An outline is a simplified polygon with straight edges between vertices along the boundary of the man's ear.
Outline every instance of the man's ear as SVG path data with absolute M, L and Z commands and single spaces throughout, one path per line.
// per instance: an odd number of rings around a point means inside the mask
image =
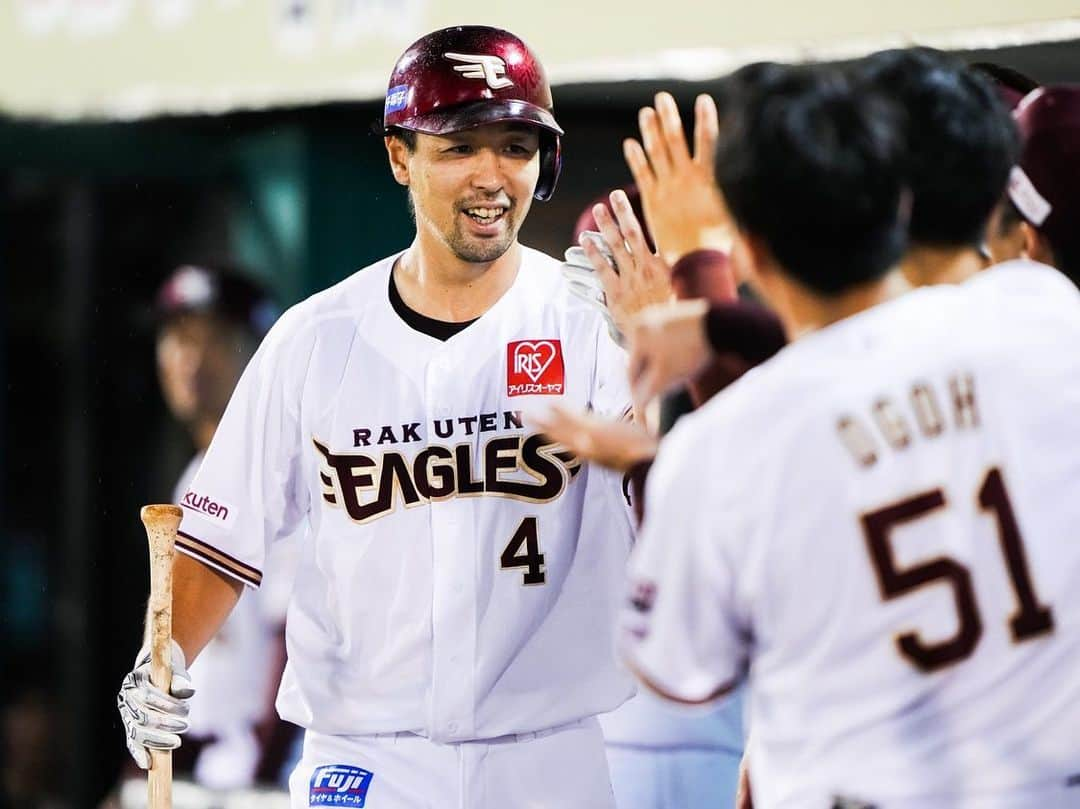
M 400 138 L 392 136 L 386 136 L 384 140 L 392 173 L 396 181 L 401 185 L 408 187 L 410 183 L 409 160 L 410 153 L 404 141 Z
M 785 321 L 785 328 L 791 328 L 787 323 L 790 319 L 790 307 L 788 303 L 790 294 L 790 284 L 778 270 L 778 264 L 773 253 L 764 240 L 745 230 L 740 228 L 733 247 L 733 258 L 738 264 L 747 281 L 758 295 Z
M 737 234 L 733 246 L 733 252 L 738 256 L 736 260 L 739 266 L 740 273 L 746 277 L 742 279 L 754 284 L 768 279 L 773 269 L 774 260 L 770 249 L 761 239 L 744 230 L 740 229 Z
M 1028 222 L 1024 221 L 1020 224 L 1023 235 L 1023 255 L 1032 260 L 1053 266 L 1055 259 L 1053 252 L 1048 242 L 1042 233 Z

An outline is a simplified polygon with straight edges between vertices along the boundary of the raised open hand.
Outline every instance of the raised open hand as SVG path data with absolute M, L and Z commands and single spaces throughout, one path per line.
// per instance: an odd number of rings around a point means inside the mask
M 694 148 L 691 155 L 676 102 L 671 94 L 662 91 L 655 96 L 655 107 L 643 107 L 638 114 L 642 141 L 627 139 L 624 143 L 624 155 L 641 196 L 646 222 L 658 251 L 670 266 L 692 250 L 707 248 L 729 252 L 734 232 L 728 212 L 715 178 L 715 152 L 720 129 L 716 105 L 712 97 L 704 94 L 698 96 L 695 105 Z

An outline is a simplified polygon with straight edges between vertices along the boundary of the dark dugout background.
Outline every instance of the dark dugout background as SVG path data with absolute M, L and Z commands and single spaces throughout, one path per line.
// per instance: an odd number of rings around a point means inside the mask
M 46 125 L 0 118 L 0 593 L 1 807 L 12 779 L 29 779 L 43 806 L 94 807 L 113 785 L 126 753 L 114 703 L 116 690 L 139 644 L 147 580 L 146 542 L 137 514 L 141 504 L 169 499 L 173 483 L 192 451 L 185 434 L 170 421 L 158 394 L 149 303 L 158 284 L 178 264 L 226 257 L 246 265 L 274 291 L 288 305 L 409 243 L 412 232 L 403 194 L 387 172 L 381 139 L 370 128 L 382 110 L 375 104 L 344 104 L 213 117 L 165 118 L 126 124 Z M 636 134 L 636 111 L 658 89 L 673 89 L 688 117 L 694 95 L 712 84 L 632 83 L 556 88 L 558 118 L 566 130 L 564 174 L 553 202 L 534 205 L 521 240 L 557 256 L 568 246 L 574 221 L 588 202 L 630 179 L 621 157 L 621 139 Z M 1080 81 L 1080 41 L 961 54 L 1014 67 L 1042 82 Z

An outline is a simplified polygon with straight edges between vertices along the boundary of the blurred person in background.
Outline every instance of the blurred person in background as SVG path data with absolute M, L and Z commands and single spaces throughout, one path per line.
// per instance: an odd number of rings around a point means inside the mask
M 22 658 L 20 667 L 27 674 L 16 675 L 10 669 L 4 672 L 6 703 L 0 725 L 0 807 L 7 809 L 61 809 L 66 806 L 58 794 L 61 780 L 56 778 L 61 750 L 56 744 L 56 728 L 59 722 L 58 709 L 53 705 L 51 689 L 37 680 L 41 672 L 52 670 L 44 659 Z
M 53 678 L 56 667 L 50 664 L 52 637 L 48 553 L 32 535 L 9 529 L 0 542 L 0 644 L 7 663 L 0 671 L 0 692 L 3 696 L 0 711 L 0 807 L 15 809 L 48 809 L 62 805 L 62 792 L 52 775 L 62 763 L 59 749 L 54 742 L 54 731 L 61 713 Z
M 994 259 L 999 262 L 1023 256 L 1055 267 L 1080 286 L 1080 86 L 1052 86 L 1035 90 L 1019 104 L 1014 114 L 1020 129 L 1023 144 L 1019 164 L 1012 170 L 1006 195 L 992 225 L 988 244 Z
M 191 701 L 191 728 L 183 746 L 173 754 L 174 774 L 208 790 L 221 791 L 263 786 L 281 786 L 295 760 L 295 743 L 300 734 L 297 727 L 278 718 L 273 703 L 285 662 L 284 624 L 296 542 L 288 538 L 277 546 L 271 561 L 277 573 L 264 588 L 241 599 L 225 624 L 190 669 L 200 687 Z M 162 395 L 172 416 L 184 426 L 196 450 L 175 486 L 171 502 L 180 503 L 200 465 L 240 376 L 279 311 L 265 290 L 239 270 L 224 264 L 183 265 L 171 274 L 158 291 L 155 308 L 158 322 L 156 357 Z M 133 768 L 123 794 L 124 806 L 141 805 L 145 800 L 145 776 Z M 182 805 L 199 805 L 204 798 L 198 791 L 180 791 L 177 796 Z

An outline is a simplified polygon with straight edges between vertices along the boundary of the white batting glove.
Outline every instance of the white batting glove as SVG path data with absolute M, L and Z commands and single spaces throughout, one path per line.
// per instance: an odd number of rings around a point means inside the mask
M 562 274 L 567 279 L 571 293 L 582 301 L 598 310 L 604 318 L 613 340 L 619 345 L 623 345 L 623 336 L 615 323 L 607 304 L 606 295 L 600 278 L 581 247 L 573 246 L 565 251 L 565 260 L 561 267 Z M 609 260 L 614 268 L 614 256 L 600 233 L 592 231 L 584 231 L 581 238 L 590 238 Z
M 150 682 L 150 647 L 144 646 L 137 656 L 134 669 L 125 676 L 117 700 L 118 709 L 124 724 L 127 748 L 138 766 L 144 770 L 150 767 L 150 750 L 173 750 L 181 745 L 180 735 L 188 730 L 189 699 L 195 693 L 182 650 L 174 639 L 171 643 L 172 684 L 168 695 Z

